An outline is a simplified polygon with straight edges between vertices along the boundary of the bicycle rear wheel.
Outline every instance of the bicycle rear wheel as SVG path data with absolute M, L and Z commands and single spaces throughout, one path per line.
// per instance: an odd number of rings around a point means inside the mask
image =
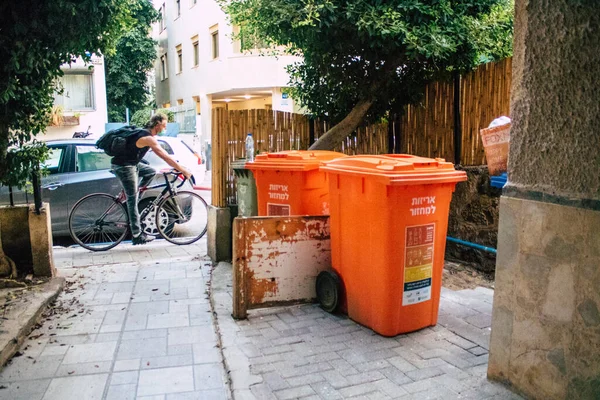
M 207 204 L 203 198 L 195 193 L 187 191 L 179 191 L 177 194 L 168 196 L 160 202 L 158 206 L 156 226 L 160 234 L 167 240 L 172 243 L 180 245 L 190 244 L 200 239 L 207 232 L 208 212 L 208 208 Z
M 101 193 L 96 193 L 84 197 L 77 202 L 73 208 L 69 216 L 69 231 L 74 241 L 86 249 L 93 251 L 104 251 L 112 248 L 119 244 L 125 237 L 129 230 L 129 222 L 127 212 L 125 206 L 110 195 Z

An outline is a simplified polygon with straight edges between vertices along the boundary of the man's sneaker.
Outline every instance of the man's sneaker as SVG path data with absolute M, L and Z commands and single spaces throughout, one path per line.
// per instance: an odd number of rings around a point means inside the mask
M 147 243 L 152 241 L 156 238 L 154 236 L 146 235 L 145 233 L 141 233 L 141 234 L 135 237 L 133 237 L 132 241 L 133 245 L 138 245 Z

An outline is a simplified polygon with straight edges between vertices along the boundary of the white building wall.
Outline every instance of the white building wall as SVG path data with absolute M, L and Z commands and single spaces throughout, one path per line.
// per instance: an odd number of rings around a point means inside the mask
M 197 0 L 195 5 L 192 0 L 181 0 L 181 14 L 177 17 L 176 0 L 154 0 L 155 9 L 160 10 L 164 3 L 166 10 L 165 30 L 159 32 L 158 23 L 154 28 L 154 36 L 159 42 L 156 67 L 156 90 L 157 106 L 183 106 L 187 108 L 196 107 L 196 102 L 200 101 L 201 125 L 197 127 L 197 134 L 202 135 L 202 142 L 210 142 L 211 122 L 210 110 L 214 107 L 227 105 L 230 109 L 238 109 L 270 106 L 275 110 L 293 111 L 295 108 L 291 99 L 282 104 L 280 88 L 288 85 L 289 77 L 285 70 L 286 66 L 296 61 L 298 58 L 284 55 L 276 58 L 271 56 L 261 56 L 258 52 L 241 54 L 239 50 L 240 44 L 232 42 L 232 27 L 228 25 L 226 16 L 214 0 Z M 217 25 L 219 33 L 219 58 L 212 59 L 212 42 L 211 33 Z M 161 79 L 160 58 L 166 51 L 168 66 L 168 79 Z M 199 43 L 199 66 L 193 66 L 193 40 L 196 36 Z M 177 48 L 180 44 L 184 63 L 181 72 L 177 71 Z
M 105 125 L 108 121 L 107 112 L 106 79 L 105 75 L 104 58 L 93 56 L 91 64 L 86 65 L 80 57 L 75 63 L 70 65 L 66 64 L 61 67 L 64 71 L 87 71 L 90 66 L 93 66 L 92 79 L 93 85 L 94 111 L 69 110 L 65 110 L 63 115 L 68 116 L 79 114 L 79 125 L 73 126 L 49 126 L 44 134 L 37 137 L 38 140 L 46 141 L 50 140 L 59 139 L 71 138 L 75 132 L 85 132 L 90 127 L 89 131 L 93 133 L 92 137 L 100 137 L 105 131 Z

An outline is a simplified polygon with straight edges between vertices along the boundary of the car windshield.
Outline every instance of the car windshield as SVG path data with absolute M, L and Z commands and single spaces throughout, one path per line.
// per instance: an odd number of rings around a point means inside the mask
M 111 168 L 111 160 L 110 156 L 106 155 L 104 151 L 93 146 L 76 146 L 77 153 L 76 170 L 79 172 L 88 172 L 102 170 L 107 170 Z
M 42 167 L 47 169 L 51 175 L 52 174 L 57 173 L 59 169 L 59 164 L 63 153 L 65 149 L 64 147 L 60 147 L 56 148 L 50 148 L 49 154 L 49 158 L 43 163 L 42 162 Z

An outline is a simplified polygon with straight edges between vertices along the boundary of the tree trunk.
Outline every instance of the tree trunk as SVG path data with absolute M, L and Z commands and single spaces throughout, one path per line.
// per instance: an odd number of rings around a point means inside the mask
M 9 135 L 10 133 L 7 124 L 3 122 L 3 119 L 7 119 L 6 115 L 0 115 L 0 176 L 4 176 L 6 173 L 6 156 L 9 144 Z
M 349 114 L 339 123 L 330 129 L 317 140 L 308 150 L 333 150 L 336 146 L 340 145 L 343 140 L 353 132 L 354 132 L 361 123 L 364 117 L 372 105 L 373 101 L 372 99 L 359 101 Z
M 16 266 L 12 259 L 5 255 L 2 244 L 1 233 L 1 223 L 0 225 L 0 277 L 16 278 L 17 276 Z

